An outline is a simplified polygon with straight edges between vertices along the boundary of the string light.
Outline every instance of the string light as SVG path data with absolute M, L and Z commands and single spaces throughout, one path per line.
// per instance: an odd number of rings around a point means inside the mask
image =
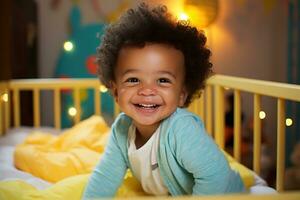
M 290 118 L 286 118 L 286 126 L 292 126 L 293 122 L 294 121 Z
M 266 113 L 264 111 L 260 111 L 259 114 L 259 118 L 261 119 L 265 119 L 266 117 Z
M 74 117 L 77 113 L 77 111 L 75 107 L 70 107 L 68 110 L 68 114 L 72 117 Z
M 2 95 L 2 101 L 7 102 L 8 102 L 8 95 L 9 94 L 5 93 Z
M 100 85 L 99 90 L 103 93 L 107 92 L 108 90 L 104 85 Z
M 66 41 L 64 44 L 64 49 L 67 51 L 72 51 L 74 46 L 72 42 L 70 41 Z

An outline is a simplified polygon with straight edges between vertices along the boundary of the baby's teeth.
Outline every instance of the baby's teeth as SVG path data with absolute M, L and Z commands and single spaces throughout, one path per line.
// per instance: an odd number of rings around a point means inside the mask
M 154 104 L 140 104 L 141 106 L 146 107 L 154 107 L 156 105 Z

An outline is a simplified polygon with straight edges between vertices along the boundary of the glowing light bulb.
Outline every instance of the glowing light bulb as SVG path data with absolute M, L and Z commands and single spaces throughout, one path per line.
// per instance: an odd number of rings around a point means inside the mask
M 67 40 L 64 44 L 64 49 L 67 51 L 72 51 L 74 46 L 72 42 L 68 41 Z
M 68 110 L 68 114 L 73 117 L 77 114 L 77 111 L 75 107 L 70 107 Z
M 292 126 L 293 122 L 294 121 L 290 118 L 286 118 L 286 126 Z
M 182 12 L 180 14 L 179 12 L 178 19 L 181 20 L 186 21 L 190 18 L 189 17 L 186 13 Z
M 104 85 L 100 85 L 99 90 L 103 93 L 107 92 L 108 90 Z
M 260 111 L 259 114 L 259 118 L 261 119 L 265 119 L 266 117 L 266 113 L 264 111 Z
M 5 92 L 2 96 L 2 100 L 5 102 L 8 102 L 8 94 L 6 93 Z

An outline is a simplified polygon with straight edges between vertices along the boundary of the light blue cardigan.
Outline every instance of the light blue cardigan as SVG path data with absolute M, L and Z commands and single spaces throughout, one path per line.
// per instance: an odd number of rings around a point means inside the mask
M 184 109 L 178 108 L 171 116 L 163 121 L 161 125 L 160 140 L 158 159 L 159 170 L 163 180 L 168 189 L 170 194 L 174 196 L 190 194 L 196 195 L 229 193 L 245 191 L 244 186 L 239 174 L 235 171 L 231 170 L 227 161 L 223 154 L 205 130 L 202 121 L 195 115 Z M 127 167 L 131 168 L 128 157 L 128 144 L 127 137 L 128 129 L 132 122 L 131 118 L 121 113 L 112 126 L 112 133 L 104 154 L 100 161 L 94 170 L 85 189 L 83 198 L 88 199 L 98 197 L 113 197 L 119 187 L 122 183 Z

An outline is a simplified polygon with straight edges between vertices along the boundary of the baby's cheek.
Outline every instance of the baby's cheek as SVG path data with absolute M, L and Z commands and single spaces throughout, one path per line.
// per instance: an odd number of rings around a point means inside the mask
M 119 91 L 119 95 L 125 95 L 126 93 L 126 91 L 129 91 L 124 88 L 120 88 Z
M 119 103 L 126 101 L 129 99 L 130 99 L 130 91 L 125 88 L 119 88 L 118 91 L 118 99 Z

